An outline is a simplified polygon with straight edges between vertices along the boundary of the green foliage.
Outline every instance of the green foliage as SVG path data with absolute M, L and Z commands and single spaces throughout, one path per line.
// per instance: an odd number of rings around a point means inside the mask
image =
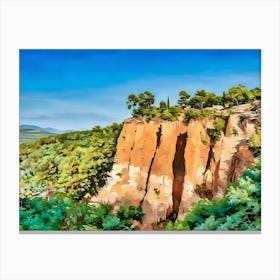
M 117 217 L 122 220 L 127 220 L 131 219 L 136 220 L 142 222 L 142 221 L 144 214 L 141 206 L 129 206 L 128 211 L 124 206 L 120 206 L 117 212 Z
M 144 114 L 144 110 L 150 109 L 154 102 L 155 101 L 154 96 L 153 94 L 148 91 L 146 91 L 144 92 L 137 95 L 137 96 L 133 94 L 130 94 L 126 103 L 128 108 L 129 109 L 133 109 L 132 112 L 132 116 L 135 117 L 143 116 Z
M 44 231 L 53 230 L 134 230 L 133 221 L 137 221 L 142 222 L 143 212 L 141 207 L 130 206 L 127 211 L 125 207 L 120 206 L 116 215 L 112 213 L 112 206 L 108 204 L 102 204 L 96 208 L 85 203 L 54 199 L 48 200 L 40 198 L 28 199 L 30 198 L 21 199 L 20 214 L 20 230 L 46 230 Z
M 201 109 L 207 107 L 212 107 L 213 105 L 232 106 L 251 102 L 254 100 L 260 100 L 261 96 L 261 92 L 260 88 L 255 88 L 248 91 L 244 85 L 240 84 L 230 88 L 227 93 L 223 92 L 222 96 L 217 96 L 213 93 L 202 90 L 197 91 L 193 97 L 185 103 L 182 103 L 184 106 L 189 105 L 193 108 Z M 182 102 L 185 100 L 182 98 Z M 181 104 L 178 102 L 179 106 Z
M 178 102 L 177 102 L 179 106 L 183 109 L 185 109 L 189 104 L 188 105 L 189 99 L 192 96 L 185 91 L 183 90 L 179 92 L 179 97 Z
M 211 140 L 211 142 L 214 142 L 219 141 L 221 135 L 221 131 L 220 131 L 215 128 L 211 129 L 212 128 L 207 128 L 207 133 L 209 136 Z
M 168 110 L 171 115 L 176 118 L 181 114 L 181 110 L 180 107 L 179 107 L 175 105 L 176 106 L 170 106 Z
M 143 116 L 145 116 L 146 120 L 149 121 L 154 117 L 159 117 L 161 116 L 160 109 L 156 108 L 158 107 L 153 106 L 152 107 L 148 109 L 144 109 L 143 112 Z
M 20 129 L 19 134 L 19 142 L 21 143 L 34 141 L 36 139 L 46 137 L 53 135 L 54 134 L 50 133 L 44 131 L 32 129 Z
M 224 119 L 221 115 L 221 117 L 216 117 L 214 120 L 213 124 L 216 130 L 220 132 L 225 130 L 226 123 L 225 118 Z
M 20 212 L 20 230 L 59 230 L 61 221 L 63 220 L 63 214 L 67 207 L 71 205 L 64 202 L 59 202 L 56 200 L 49 201 L 41 198 L 31 199 L 26 198 L 21 201 Z
M 251 102 L 254 100 L 259 100 L 261 97 L 261 92 L 260 88 L 256 88 L 249 90 L 244 86 L 244 85 L 240 84 L 237 86 L 231 87 L 228 91 L 228 93 L 223 95 L 223 103 L 228 106 L 232 106 Z
M 207 110 L 201 110 L 191 109 L 187 109 L 186 108 L 185 113 L 184 121 L 187 125 L 191 119 L 195 119 L 204 118 L 210 115 L 210 112 Z
M 200 137 L 201 135 L 201 141 L 204 145 L 208 145 L 209 143 L 206 138 L 204 134 L 203 136 L 201 133 Z
M 248 139 L 249 147 L 250 151 L 254 154 L 255 157 L 260 156 L 261 152 L 261 131 L 259 127 L 257 130 L 257 133 L 250 136 L 249 141 Z
M 223 115 L 221 115 L 217 117 L 216 116 L 213 123 L 214 127 L 215 128 L 207 128 L 207 133 L 209 136 L 211 140 L 211 142 L 214 142 L 219 141 L 219 140 L 221 136 L 221 132 L 225 130 L 226 123 L 225 119 L 227 119 L 227 116 Z
M 256 100 L 260 100 L 261 98 L 261 89 L 258 87 L 255 88 L 250 90 L 251 96 L 250 101 Z
M 235 136 L 239 135 L 238 134 L 238 132 L 236 128 L 234 126 L 232 129 L 232 134 Z
M 203 89 L 197 91 L 191 99 L 190 94 L 183 90 L 179 92 L 179 98 L 177 102 L 178 106 L 170 106 L 169 101 L 169 96 L 166 103 L 165 101 L 160 101 L 159 107 L 152 106 L 155 100 L 154 95 L 147 91 L 138 95 L 130 94 L 128 97 L 127 103 L 128 109 L 132 109 L 132 117 L 145 117 L 148 122 L 154 117 L 159 117 L 164 120 L 175 121 L 182 111 L 185 110 L 185 123 L 188 123 L 190 119 L 202 118 L 210 115 L 211 111 L 209 109 L 215 105 L 232 106 L 259 100 L 261 96 L 261 90 L 258 88 L 247 90 L 245 86 L 240 84 L 240 85 L 230 88 L 227 93 L 223 92 L 222 96 L 217 96 L 215 93 L 207 92 Z M 227 112 L 227 116 L 235 112 L 234 111 L 230 112 Z M 193 109 L 184 109 L 187 107 L 191 107 Z M 208 108 L 207 111 L 202 108 Z M 212 113 L 215 113 L 213 109 Z
M 167 111 L 167 105 L 165 101 L 160 101 L 160 104 L 159 109 L 160 113 L 163 113 L 166 109 Z
M 54 190 L 64 196 L 76 201 L 83 199 L 86 194 L 94 195 L 105 184 L 109 171 L 111 170 L 116 149 L 116 144 L 122 125 L 114 124 L 103 129 L 98 126 L 89 131 L 72 132 L 39 139 L 31 143 L 25 143 L 20 145 L 20 198 L 30 197 L 35 193 L 40 193 Z
M 135 117 L 144 116 L 146 120 L 146 121 L 150 121 L 151 119 L 155 117 L 159 117 L 165 120 L 173 121 L 176 120 L 177 116 L 179 116 L 181 111 L 179 107 L 177 106 L 170 106 L 169 101 L 169 97 L 167 98 L 167 102 L 161 101 L 160 104 L 159 108 L 151 105 L 154 103 L 154 95 L 149 92 L 145 91 L 147 92 L 141 93 L 137 96 L 133 94 L 129 95 L 127 103 L 128 109 L 133 109 L 132 112 L 132 116 Z
M 248 168 L 236 183 L 230 183 L 226 194 L 220 201 L 206 200 L 201 200 L 198 202 L 193 204 L 183 220 L 174 222 L 174 224 L 170 223 L 166 224 L 165 229 L 168 230 L 216 230 L 220 231 L 235 230 L 261 230 L 261 162 L 259 157 L 255 161 L 255 166 Z
M 167 106 L 167 110 L 169 110 L 170 106 L 170 101 L 168 96 L 166 104 Z
M 206 94 L 205 90 L 200 90 L 196 92 L 194 96 L 190 99 L 189 104 L 191 107 L 199 109 L 202 109 L 204 105 L 205 101 Z
M 216 95 L 215 94 L 210 92 L 206 92 L 205 90 L 200 90 L 195 93 L 195 94 L 190 100 L 188 103 L 191 107 L 199 109 L 203 109 L 205 107 L 211 107 L 218 104 L 218 100 Z
M 165 120 L 174 121 L 175 121 L 178 116 L 179 116 L 181 111 L 179 107 L 175 106 L 170 106 L 168 110 L 163 111 L 161 115 L 160 114 L 161 119 Z
M 164 120 L 174 121 L 177 119 L 167 110 L 166 110 L 161 114 L 161 118 Z

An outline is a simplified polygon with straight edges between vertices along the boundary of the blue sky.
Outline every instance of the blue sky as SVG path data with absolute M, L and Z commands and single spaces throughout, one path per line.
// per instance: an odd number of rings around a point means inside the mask
M 176 105 L 179 90 L 185 90 L 191 94 L 201 89 L 219 94 L 240 83 L 250 89 L 261 85 L 260 77 L 261 57 L 260 50 L 20 50 L 20 124 L 32 124 L 44 127 L 52 127 L 63 130 L 70 129 L 77 130 L 90 129 L 95 125 L 107 125 L 113 122 L 121 122 L 131 114 L 126 107 L 127 96 L 131 93 L 137 94 L 146 90 L 155 94 L 156 106 L 162 100 L 170 99 L 170 105 Z

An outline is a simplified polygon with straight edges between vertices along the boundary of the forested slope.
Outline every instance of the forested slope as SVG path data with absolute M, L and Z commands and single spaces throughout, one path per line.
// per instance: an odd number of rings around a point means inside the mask
M 20 198 L 35 196 L 39 194 L 46 197 L 51 194 L 55 193 L 57 195 L 65 196 L 75 201 L 79 201 L 86 196 L 95 194 L 104 185 L 110 170 L 111 170 L 116 149 L 116 144 L 122 125 L 114 124 L 105 128 L 95 127 L 91 130 L 66 133 L 36 140 L 35 142 L 20 144 Z

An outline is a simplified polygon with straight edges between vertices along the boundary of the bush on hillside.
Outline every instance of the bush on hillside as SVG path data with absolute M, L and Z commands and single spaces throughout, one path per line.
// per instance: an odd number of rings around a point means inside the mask
M 220 231 L 235 230 L 250 230 L 255 231 L 261 229 L 261 162 L 259 157 L 255 161 L 255 166 L 247 168 L 243 175 L 234 183 L 230 183 L 225 196 L 220 201 L 208 200 L 201 200 L 198 202 L 193 204 L 183 220 L 176 221 L 175 223 L 168 223 L 164 226 L 166 230 L 216 230 Z

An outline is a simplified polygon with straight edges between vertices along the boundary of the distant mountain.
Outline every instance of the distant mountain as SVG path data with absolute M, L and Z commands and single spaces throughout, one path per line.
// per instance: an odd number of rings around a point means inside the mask
M 51 133 L 37 129 L 21 128 L 19 132 L 19 141 L 20 143 L 29 142 L 33 141 L 39 138 L 43 138 L 54 135 L 55 134 Z
M 41 127 L 34 125 L 22 124 L 24 125 L 20 125 L 20 129 L 29 129 L 38 130 L 42 130 L 43 132 L 43 129 Z
M 49 133 L 55 134 L 59 134 L 74 131 L 72 130 L 60 130 L 53 128 L 49 127 L 43 128 L 35 125 L 23 124 L 24 125 L 20 125 L 20 130 L 25 129 L 38 130 Z

